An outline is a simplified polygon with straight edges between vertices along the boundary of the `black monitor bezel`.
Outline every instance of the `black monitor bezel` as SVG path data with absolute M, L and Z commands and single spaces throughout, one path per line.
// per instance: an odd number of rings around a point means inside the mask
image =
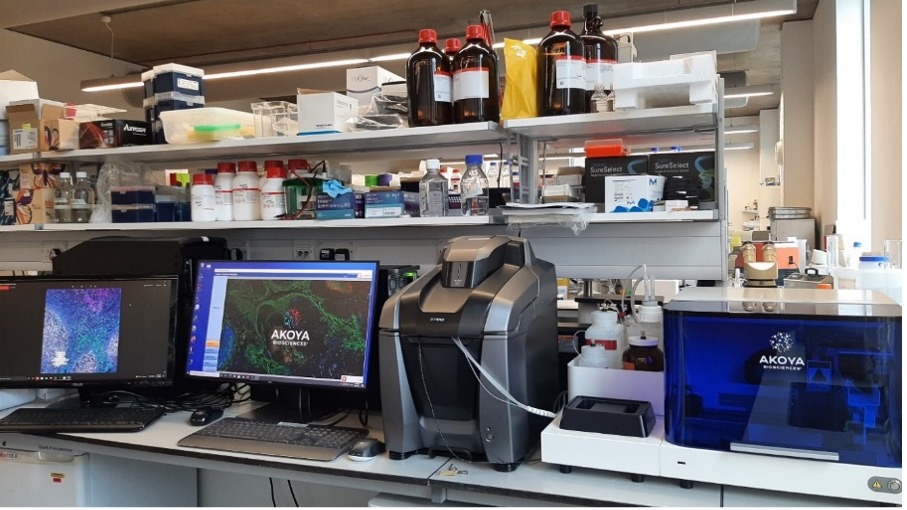
M 169 337 L 167 349 L 166 376 L 161 379 L 109 378 L 93 380 L 65 381 L 43 380 L 0 380 L 0 389 L 61 388 L 113 389 L 122 388 L 164 388 L 173 387 L 176 373 L 177 325 L 179 284 L 177 275 L 49 275 L 27 276 L 0 276 L 0 285 L 25 281 L 59 282 L 66 283 L 83 281 L 88 282 L 147 281 L 157 281 L 166 280 L 171 282 L 171 289 L 169 310 Z
M 372 323 L 367 329 L 366 353 L 363 365 L 363 381 L 362 385 L 319 384 L 315 383 L 316 379 L 308 379 L 295 381 L 262 379 L 246 380 L 241 378 L 219 376 L 215 377 L 193 374 L 189 369 L 190 357 L 188 351 L 192 343 L 187 341 L 186 366 L 182 367 L 181 375 L 192 380 L 227 383 L 243 383 L 256 386 L 267 387 L 281 387 L 315 391 L 335 391 L 357 393 L 364 393 L 368 391 L 369 387 L 377 384 L 377 380 L 371 379 L 377 376 L 370 366 L 371 359 L 377 355 L 378 341 L 377 326 L 381 310 L 379 304 L 378 290 L 381 266 L 380 261 L 374 260 L 289 260 L 271 259 L 265 260 L 243 259 L 241 260 L 199 260 L 196 265 L 196 278 L 200 273 L 202 264 L 208 263 L 219 264 L 252 264 L 257 263 L 266 264 L 270 263 L 291 264 L 295 263 L 302 264 L 374 264 L 374 276 L 370 293 L 371 305 L 370 316 Z M 196 285 L 192 303 L 194 308 L 197 302 L 198 285 Z

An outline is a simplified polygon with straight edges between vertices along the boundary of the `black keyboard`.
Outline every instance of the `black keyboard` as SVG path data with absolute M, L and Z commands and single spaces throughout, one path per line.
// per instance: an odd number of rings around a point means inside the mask
M 234 452 L 277 456 L 309 460 L 330 461 L 349 450 L 354 443 L 368 435 L 367 429 L 332 426 L 312 425 L 276 424 L 240 418 L 225 418 L 206 427 L 178 441 L 178 446 L 201 448 Z
M 70 432 L 131 432 L 140 431 L 164 414 L 164 409 L 129 407 L 124 408 L 88 408 L 66 409 L 42 408 L 23 408 L 15 410 L 0 420 L 0 432 L 47 433 Z

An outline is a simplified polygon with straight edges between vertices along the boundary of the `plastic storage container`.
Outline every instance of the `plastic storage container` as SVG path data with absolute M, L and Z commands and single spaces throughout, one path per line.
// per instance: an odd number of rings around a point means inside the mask
M 212 107 L 167 111 L 160 112 L 166 141 L 171 144 L 186 144 L 217 141 L 228 139 L 235 139 L 255 136 L 254 114 L 229 109 Z
M 265 220 L 279 219 L 283 217 L 287 214 L 286 199 L 283 184 L 287 177 L 287 173 L 283 165 L 283 162 L 278 160 L 270 160 L 265 162 L 265 166 L 266 178 L 262 186 L 260 194 L 260 219 Z
M 233 180 L 233 214 L 234 220 L 240 221 L 260 219 L 260 211 L 259 207 L 260 197 L 260 180 L 257 171 L 256 165 L 254 161 L 240 161 L 238 165 L 238 171 Z
M 252 103 L 251 107 L 254 120 L 254 137 L 275 137 L 296 136 L 298 132 L 298 110 L 296 104 L 284 101 L 271 101 L 267 102 Z
M 214 180 L 216 219 L 218 221 L 233 221 L 233 201 L 232 197 L 233 189 L 233 182 L 235 175 L 235 164 L 230 162 L 222 162 L 217 164 L 217 174 Z
M 194 174 L 192 178 L 191 197 L 191 220 L 197 222 L 204 222 L 215 221 L 217 216 L 214 181 L 214 177 L 209 174 Z

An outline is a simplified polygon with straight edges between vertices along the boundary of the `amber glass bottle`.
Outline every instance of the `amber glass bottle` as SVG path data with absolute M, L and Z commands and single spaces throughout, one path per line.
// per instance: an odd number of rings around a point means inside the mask
M 445 45 L 444 52 L 449 58 L 452 66 L 453 60 L 456 55 L 462 47 L 462 41 L 458 38 L 450 38 L 445 40 Z
M 579 35 L 584 45 L 584 54 L 586 62 L 586 90 L 587 110 L 591 112 L 591 99 L 597 84 L 601 83 L 606 94 L 611 93 L 613 80 L 613 65 L 617 63 L 618 53 L 618 42 L 612 37 L 601 32 L 602 18 L 598 15 L 597 4 L 586 4 L 584 8 L 584 31 Z
M 451 64 L 448 58 L 437 46 L 437 33 L 431 29 L 424 29 L 419 31 L 419 48 L 408 59 L 406 65 L 406 77 L 409 106 L 409 126 L 432 126 L 452 123 L 451 82 Z
M 538 95 L 539 115 L 544 116 L 587 113 L 585 94 L 586 87 L 584 50 L 582 41 L 579 36 L 570 30 L 571 24 L 569 11 L 554 11 L 551 16 L 551 32 L 540 41 L 538 57 Z
M 466 45 L 462 47 L 454 58 L 453 81 L 454 111 L 454 122 L 458 123 L 491 121 L 500 122 L 500 101 L 496 54 L 484 41 L 484 28 L 480 25 L 469 25 L 466 32 Z

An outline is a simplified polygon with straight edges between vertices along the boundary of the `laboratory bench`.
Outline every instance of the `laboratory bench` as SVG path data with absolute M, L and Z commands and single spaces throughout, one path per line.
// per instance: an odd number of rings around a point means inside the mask
M 337 488 L 374 493 L 373 502 L 394 506 L 424 505 L 553 506 L 644 506 L 699 507 L 779 505 L 840 506 L 865 505 L 869 502 L 813 497 L 700 483 L 688 489 L 682 488 L 676 480 L 648 476 L 643 483 L 634 483 L 627 474 L 574 467 L 571 473 L 562 473 L 558 466 L 541 462 L 538 448 L 513 472 L 499 472 L 489 465 L 456 458 L 413 455 L 404 460 L 391 460 L 385 453 L 370 461 L 356 462 L 342 456 L 330 462 L 305 460 L 179 447 L 177 441 L 199 429 L 188 424 L 189 411 L 167 414 L 142 431 L 131 433 L 73 433 L 48 435 L 0 434 L 0 470 L 19 468 L 2 465 L 9 460 L 2 452 L 39 452 L 96 458 L 103 461 L 95 464 L 106 468 L 93 471 L 93 486 L 119 484 L 121 479 L 129 480 L 129 490 L 119 499 L 94 499 L 93 506 L 103 503 L 118 506 L 202 506 L 206 503 L 205 491 L 249 490 L 241 484 L 252 476 L 306 483 L 336 493 Z M 258 402 L 246 402 L 228 407 L 224 417 L 238 416 L 263 404 Z M 368 423 L 371 437 L 383 438 L 380 415 L 371 414 Z M 166 487 L 165 499 L 140 499 L 142 494 L 154 494 L 155 488 Z M 17 479 L 14 486 L 40 490 L 41 485 Z M 222 475 L 229 482 L 217 484 L 216 488 L 206 488 L 206 482 Z M 339 425 L 360 426 L 354 414 Z M 140 478 L 150 479 L 148 488 L 136 483 Z M 2 417 L 13 410 L 0 411 Z M 219 494 L 222 502 L 228 495 Z

